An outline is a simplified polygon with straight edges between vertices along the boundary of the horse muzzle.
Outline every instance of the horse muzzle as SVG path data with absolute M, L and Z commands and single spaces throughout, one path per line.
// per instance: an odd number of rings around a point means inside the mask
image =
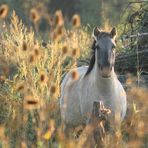
M 105 77 L 106 78 L 111 76 L 112 66 L 107 66 L 105 67 L 100 67 L 101 71 L 102 78 L 103 77 Z

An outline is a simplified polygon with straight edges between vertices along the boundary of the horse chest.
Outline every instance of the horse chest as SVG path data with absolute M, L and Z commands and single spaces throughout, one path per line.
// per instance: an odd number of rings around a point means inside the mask
M 117 107 L 116 106 L 120 104 L 118 101 L 119 100 L 115 90 L 113 88 L 112 92 L 103 91 L 99 91 L 101 90 L 95 87 L 93 88 L 90 84 L 90 88 L 89 86 L 88 88 L 84 90 L 82 88 L 82 94 L 84 95 L 81 95 L 80 100 L 81 108 L 81 112 L 83 116 L 83 117 L 88 118 L 90 117 L 93 109 L 93 105 L 94 101 L 100 102 L 98 101 L 103 101 L 104 104 L 106 108 L 110 109 L 114 115 L 115 112 Z

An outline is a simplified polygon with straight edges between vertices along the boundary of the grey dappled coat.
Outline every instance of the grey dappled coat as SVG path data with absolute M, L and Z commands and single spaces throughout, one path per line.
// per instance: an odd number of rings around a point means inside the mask
M 67 125 L 72 126 L 76 126 L 87 123 L 92 113 L 94 101 L 103 101 L 105 107 L 111 110 L 111 119 L 112 119 L 118 122 L 121 122 L 125 116 L 126 112 L 127 105 L 126 100 L 126 94 L 114 71 L 115 56 L 115 52 L 113 48 L 115 48 L 115 42 L 116 30 L 114 27 L 110 33 L 100 31 L 97 27 L 94 30 L 95 41 L 94 43 L 92 63 L 89 66 L 89 68 L 86 66 L 79 67 L 74 70 L 72 70 L 68 73 L 66 75 L 63 80 L 61 87 L 60 109 L 63 122 Z M 74 80 L 72 75 L 73 71 L 77 71 L 78 77 Z M 109 76 L 103 77 L 101 74 L 105 72 L 106 76 L 106 67 L 108 72 L 110 69 Z

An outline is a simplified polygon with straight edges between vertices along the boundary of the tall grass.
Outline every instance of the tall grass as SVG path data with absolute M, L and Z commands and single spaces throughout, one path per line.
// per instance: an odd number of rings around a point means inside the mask
M 91 143 L 92 138 L 72 139 L 67 139 L 62 130 L 59 107 L 60 85 L 64 74 L 69 70 L 77 66 L 77 60 L 84 58 L 90 47 L 91 41 L 91 37 L 84 28 L 80 27 L 80 17 L 76 14 L 72 20 L 72 28 L 68 30 L 64 27 L 64 20 L 61 11 L 56 11 L 53 23 L 53 30 L 49 33 L 47 45 L 43 46 L 42 41 L 35 35 L 33 29 L 25 27 L 21 20 L 16 16 L 15 12 L 13 12 L 10 25 L 6 27 L 1 37 L 0 52 L 0 59 L 1 57 L 0 67 L 0 141 L 1 147 L 63 147 L 83 147 L 87 142 Z M 105 147 L 146 147 L 148 139 L 147 130 L 147 120 L 146 116 L 148 112 L 147 107 L 147 98 L 148 94 L 146 90 L 140 88 L 132 87 L 128 92 L 128 106 L 129 110 L 126 118 L 121 127 L 113 134 L 107 134 L 103 142 Z M 35 25 L 36 32 L 38 27 L 37 24 L 38 18 L 34 8 L 31 12 L 31 18 Z M 74 72 L 72 77 L 76 78 L 76 73 Z M 133 79 L 129 79 L 128 83 L 132 82 Z

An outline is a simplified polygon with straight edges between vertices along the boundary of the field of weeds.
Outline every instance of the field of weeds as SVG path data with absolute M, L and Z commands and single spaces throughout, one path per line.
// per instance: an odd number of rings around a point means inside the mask
M 78 61 L 86 58 L 89 54 L 89 50 L 92 42 L 91 36 L 86 27 L 80 27 L 81 24 L 79 15 L 74 15 L 72 20 L 70 29 L 66 29 L 64 26 L 64 20 L 61 11 L 56 11 L 52 26 L 52 31 L 47 34 L 46 43 L 42 40 L 38 31 L 38 26 L 37 24 L 39 17 L 35 9 L 32 9 L 30 16 L 34 24 L 35 31 L 31 28 L 27 28 L 17 16 L 14 11 L 11 17 L 11 21 L 9 25 L 5 23 L 2 27 L 3 30 L 0 36 L 0 147 L 4 148 L 11 147 L 21 148 L 34 147 L 43 148 L 49 147 L 54 148 L 58 147 L 69 148 L 86 146 L 86 142 L 91 142 L 91 138 L 78 139 L 80 138 L 67 139 L 62 130 L 59 106 L 60 86 L 64 74 L 76 66 Z M 147 127 L 148 120 L 147 116 L 148 112 L 148 92 L 146 88 L 140 88 L 132 85 L 127 91 L 128 107 L 127 115 L 121 126 L 114 134 L 107 134 L 103 141 L 103 145 L 107 148 L 114 147 L 120 148 L 125 147 L 133 148 L 148 147 L 148 125 Z M 0 11 L 1 18 L 4 18 L 7 12 L 8 7 L 4 6 Z M 127 80 L 127 85 L 130 86 L 136 80 L 132 77 Z M 73 79 L 77 78 L 77 74 L 74 70 L 73 75 Z M 74 138 L 75 133 L 72 134 Z

